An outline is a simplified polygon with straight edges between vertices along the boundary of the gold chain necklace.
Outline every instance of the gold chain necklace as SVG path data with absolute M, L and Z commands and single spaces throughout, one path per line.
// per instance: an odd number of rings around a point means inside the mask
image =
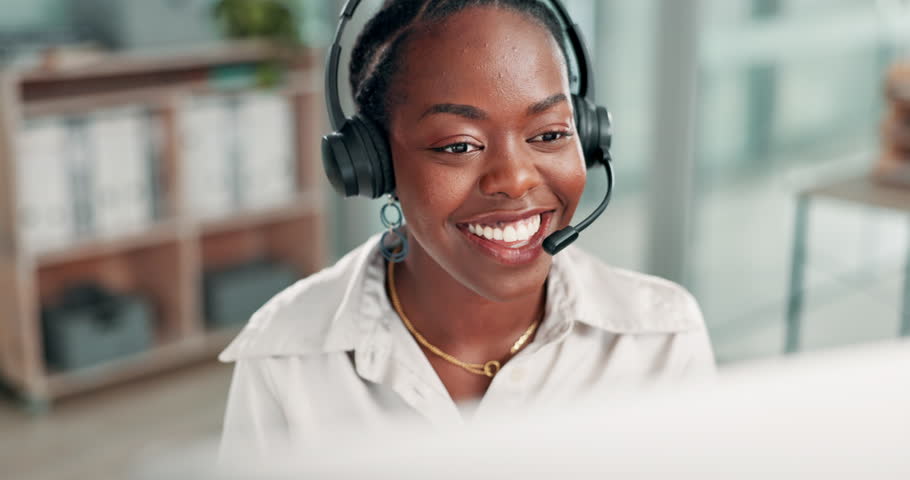
M 492 378 L 501 369 L 501 363 L 495 359 L 482 364 L 464 362 L 445 352 L 432 344 L 416 330 L 404 313 L 397 293 L 394 274 L 395 262 L 388 262 L 388 277 L 390 294 L 393 306 L 397 313 L 408 330 L 418 341 L 422 345 L 436 355 L 447 361 L 475 374 L 482 375 Z M 521 349 L 536 330 L 540 322 L 539 318 L 531 324 L 528 328 L 516 341 L 510 349 L 510 356 L 515 354 Z

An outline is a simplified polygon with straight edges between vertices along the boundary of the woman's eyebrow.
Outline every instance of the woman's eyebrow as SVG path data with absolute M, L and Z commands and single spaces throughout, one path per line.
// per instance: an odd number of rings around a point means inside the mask
M 461 104 L 441 103 L 443 104 L 434 104 L 421 115 L 421 119 L 429 115 L 443 113 L 448 113 L 464 117 L 473 120 L 480 120 L 488 118 L 488 115 L 483 111 L 473 106 Z
M 559 103 L 567 101 L 566 95 L 562 93 L 558 93 L 552 95 L 541 101 L 535 103 L 528 107 L 527 114 L 528 116 L 539 114 Z

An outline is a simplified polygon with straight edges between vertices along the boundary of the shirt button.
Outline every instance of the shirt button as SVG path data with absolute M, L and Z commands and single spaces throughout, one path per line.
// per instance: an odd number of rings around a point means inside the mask
M 419 400 L 423 399 L 424 396 L 422 390 L 418 387 L 412 387 L 411 392 L 412 396 L 416 399 L 414 400 Z

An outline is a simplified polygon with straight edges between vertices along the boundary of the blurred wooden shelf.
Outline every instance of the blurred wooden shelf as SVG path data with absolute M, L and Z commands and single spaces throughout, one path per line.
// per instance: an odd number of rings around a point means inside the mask
M 23 117 L 30 118 L 59 114 L 77 114 L 89 112 L 104 108 L 115 108 L 119 106 L 140 104 L 147 105 L 153 108 L 166 106 L 188 95 L 222 94 L 247 91 L 250 87 L 245 86 L 231 87 L 220 87 L 214 84 L 208 79 L 192 79 L 168 85 L 147 86 L 117 90 L 88 93 L 83 93 L 76 96 L 65 96 L 31 101 L 23 105 Z M 318 88 L 309 76 L 300 75 L 301 80 L 294 85 L 274 89 L 275 94 L 291 96 L 319 93 Z
M 320 138 L 327 129 L 322 91 L 322 51 L 311 49 L 293 54 L 263 43 L 241 43 L 167 54 L 141 55 L 110 55 L 76 66 L 45 70 L 0 70 L 0 379 L 28 401 L 40 405 L 68 395 L 89 391 L 212 357 L 235 336 L 239 328 L 211 331 L 206 330 L 202 280 L 206 271 L 266 259 L 294 268 L 303 276 L 324 268 L 327 258 Z M 147 111 L 142 124 L 150 145 L 149 177 L 154 184 L 157 223 L 134 233 L 78 240 L 65 247 L 36 252 L 21 245 L 17 167 L 20 135 L 35 122 L 51 116 L 68 123 L 87 121 L 85 116 L 122 107 Z M 252 210 L 232 211 L 224 218 L 205 220 L 193 217 L 193 173 L 186 167 L 195 158 L 186 145 L 187 132 L 195 132 L 183 122 L 185 112 L 199 96 L 216 95 L 235 98 L 255 92 L 279 97 L 291 123 L 286 155 L 292 160 L 294 194 L 284 204 Z M 154 307 L 152 331 L 161 344 L 152 350 L 91 368 L 62 372 L 49 372 L 45 356 L 41 312 L 75 286 L 96 286 L 117 294 L 142 296 Z M 285 69 L 280 84 L 265 90 L 252 85 L 258 67 L 277 64 Z
M 323 212 L 323 200 L 320 192 L 300 192 L 289 204 L 242 211 L 225 218 L 203 220 L 199 222 L 201 234 L 210 234 L 221 233 L 241 229 L 252 228 L 263 225 L 308 215 L 315 215 Z
M 70 66 L 51 69 L 35 69 L 19 72 L 22 81 L 33 83 L 69 81 L 104 78 L 104 77 L 145 76 L 151 72 L 155 75 L 160 75 L 170 72 L 228 65 L 287 59 L 288 53 L 265 42 L 257 41 L 222 43 L 172 51 L 155 51 L 144 53 L 105 54 L 94 60 L 75 66 Z
M 49 397 L 56 399 L 88 391 L 176 368 L 185 365 L 214 358 L 239 333 L 241 326 L 200 333 L 169 342 L 138 354 L 86 368 L 64 372 L 51 372 L 47 378 L 47 393 Z
M 158 245 L 177 242 L 180 238 L 178 222 L 172 220 L 157 223 L 148 229 L 125 235 L 87 239 L 63 248 L 42 252 L 35 255 L 35 263 L 38 268 L 63 263 L 79 261 L 100 256 L 113 255 L 127 251 L 151 247 Z M 301 192 L 285 205 L 246 210 L 223 218 L 197 221 L 199 234 L 209 234 L 227 232 L 240 229 L 246 229 L 309 215 L 317 215 L 323 212 L 323 202 L 320 192 Z
M 106 238 L 95 238 L 85 240 L 67 247 L 37 254 L 35 260 L 37 268 L 63 263 L 80 261 L 90 258 L 117 254 L 122 252 L 150 247 L 167 243 L 175 243 L 179 240 L 177 224 L 173 221 L 160 222 L 148 229 L 125 235 Z
M 194 91 L 202 91 L 206 89 L 207 82 L 198 80 L 177 86 L 158 86 L 137 88 L 124 91 L 102 92 L 69 97 L 62 97 L 28 102 L 23 107 L 23 117 L 30 118 L 58 114 L 70 114 L 90 112 L 102 108 L 114 108 L 118 106 L 139 104 L 154 105 L 163 105 L 174 100 L 176 96 L 187 89 Z

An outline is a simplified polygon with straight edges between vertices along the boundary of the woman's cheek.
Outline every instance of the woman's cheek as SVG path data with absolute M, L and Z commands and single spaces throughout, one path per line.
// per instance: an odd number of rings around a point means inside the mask
M 409 224 L 413 226 L 436 225 L 446 222 L 466 197 L 466 179 L 464 174 L 449 167 L 431 164 L 411 167 L 403 170 L 399 183 L 399 196 Z
M 563 204 L 565 209 L 565 214 L 562 220 L 562 226 L 568 225 L 579 204 L 586 185 L 587 169 L 582 161 L 576 168 L 560 169 L 551 172 L 550 177 L 552 179 L 554 192 Z
M 571 188 L 574 193 L 574 202 L 577 206 L 580 200 L 586 185 L 587 170 L 583 167 L 572 177 L 571 182 L 572 186 Z

